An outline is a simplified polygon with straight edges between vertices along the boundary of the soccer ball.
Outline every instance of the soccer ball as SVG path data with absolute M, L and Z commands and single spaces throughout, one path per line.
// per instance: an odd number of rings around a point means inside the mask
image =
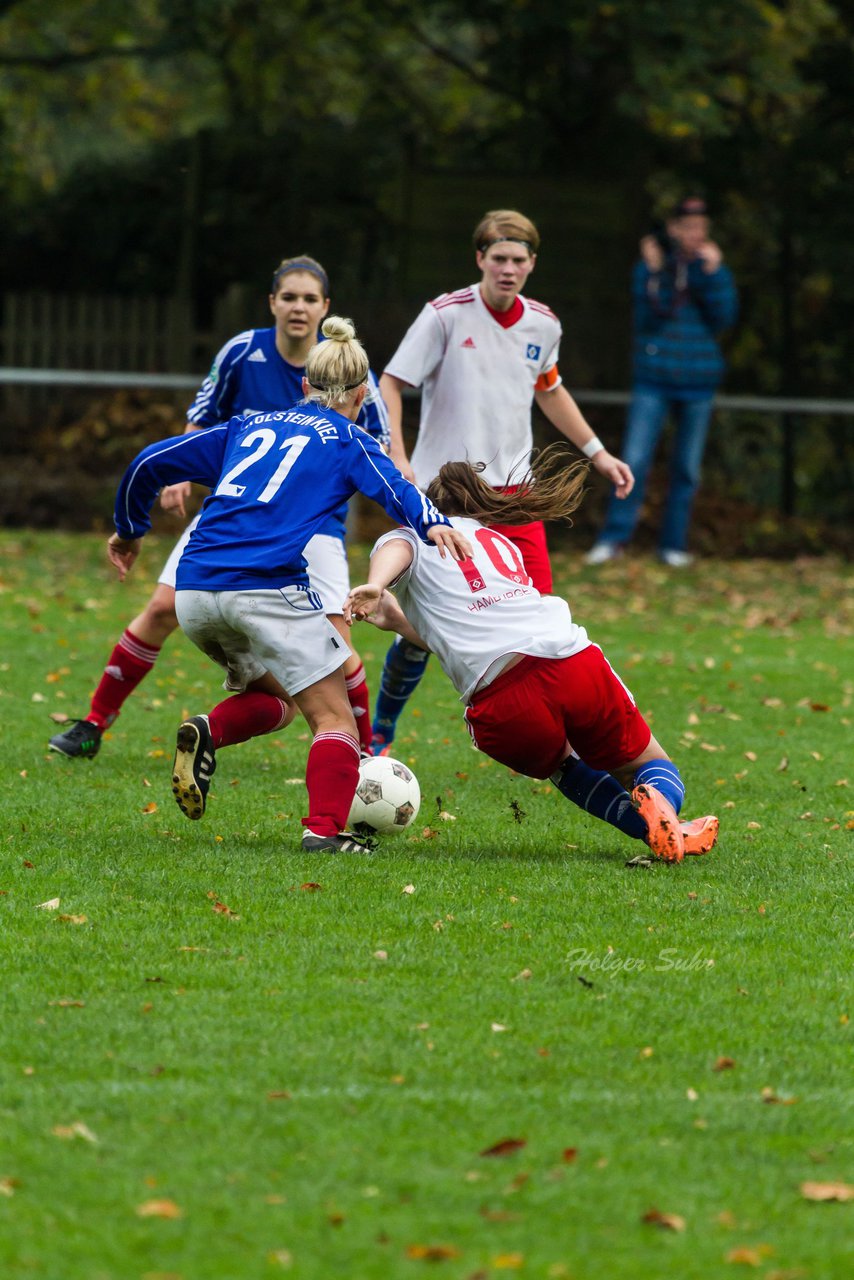
M 366 828 L 379 834 L 394 834 L 404 830 L 414 821 L 420 806 L 420 788 L 414 773 L 403 763 L 390 757 L 367 757 L 360 760 L 359 771 L 360 775 L 347 825 L 357 829 Z

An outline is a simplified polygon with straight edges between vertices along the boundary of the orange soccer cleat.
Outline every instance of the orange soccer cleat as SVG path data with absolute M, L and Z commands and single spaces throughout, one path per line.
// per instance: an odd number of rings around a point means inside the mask
M 684 839 L 676 811 L 663 794 L 651 785 L 642 784 L 634 788 L 631 795 L 632 803 L 647 825 L 647 842 L 654 855 L 664 861 L 674 863 L 683 861 L 685 851 Z
M 679 823 L 683 837 L 685 856 L 700 856 L 709 852 L 716 843 L 719 829 L 719 819 L 715 816 L 710 815 Z

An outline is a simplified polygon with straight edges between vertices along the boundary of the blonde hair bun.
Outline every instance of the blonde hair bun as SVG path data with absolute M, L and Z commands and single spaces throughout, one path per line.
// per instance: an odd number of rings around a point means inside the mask
M 329 316 L 323 322 L 321 329 L 323 336 L 330 341 L 342 342 L 349 342 L 355 338 L 356 331 L 353 322 L 349 319 L 338 316 Z
M 367 354 L 356 336 L 355 326 L 351 320 L 338 316 L 329 316 L 322 324 L 322 339 L 311 348 L 305 361 L 305 376 L 312 389 L 305 395 L 308 401 L 319 403 L 331 408 L 346 402 L 349 395 L 368 378 L 369 366 Z

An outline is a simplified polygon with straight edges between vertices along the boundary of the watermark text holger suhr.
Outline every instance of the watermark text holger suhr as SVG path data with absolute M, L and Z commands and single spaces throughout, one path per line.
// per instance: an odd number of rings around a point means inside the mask
M 652 959 L 634 956 L 622 956 L 610 949 L 599 955 L 588 948 L 576 947 L 569 951 L 567 961 L 571 969 L 598 973 L 605 976 L 613 976 L 622 972 L 698 972 L 714 967 L 714 957 L 706 956 L 699 950 L 691 956 L 680 955 L 674 948 L 664 948 Z

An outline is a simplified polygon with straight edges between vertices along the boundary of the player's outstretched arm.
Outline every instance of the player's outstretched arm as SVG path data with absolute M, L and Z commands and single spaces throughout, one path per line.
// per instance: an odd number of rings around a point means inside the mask
M 464 535 L 449 525 L 432 525 L 427 532 L 427 537 L 433 544 L 437 546 L 441 557 L 445 558 L 447 551 L 457 561 L 469 559 L 472 555 L 472 548 L 470 543 Z
M 393 632 L 429 652 L 429 647 L 422 639 L 405 615 L 398 602 L 390 592 L 370 584 L 365 584 L 352 589 L 345 603 L 344 612 L 345 621 L 350 625 L 357 620 L 367 621 L 380 630 Z
M 165 486 L 160 490 L 159 501 L 162 510 L 173 513 L 182 519 L 186 519 L 186 503 L 191 494 L 192 486 L 189 481 L 182 481 L 175 484 Z M 185 426 L 183 434 L 188 434 L 199 430 L 200 428 L 197 424 L 188 421 Z
M 118 571 L 120 581 L 123 581 L 133 565 L 140 551 L 141 543 L 140 538 L 130 539 L 123 539 L 117 533 L 113 533 L 108 540 L 107 547 L 108 558 Z
M 368 582 L 352 589 L 345 602 L 344 617 L 349 626 L 355 620 L 369 620 L 382 629 L 394 629 L 381 627 L 374 616 L 386 587 L 395 582 L 411 565 L 414 553 L 412 545 L 406 537 L 392 537 L 386 539 L 371 555 Z

